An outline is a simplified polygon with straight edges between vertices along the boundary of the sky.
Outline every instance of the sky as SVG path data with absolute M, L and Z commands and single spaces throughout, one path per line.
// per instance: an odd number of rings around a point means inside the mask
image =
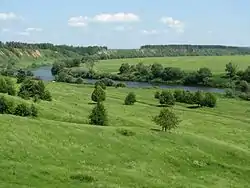
M 87 46 L 88 45 L 103 45 L 109 48 L 138 48 L 142 45 L 151 44 L 215 44 L 241 46 L 250 46 L 250 0 L 147 0 L 78 0 L 0 0 L 0 41 L 19 41 L 32 43 L 37 42 L 47 42 L 57 44 L 63 44 Z

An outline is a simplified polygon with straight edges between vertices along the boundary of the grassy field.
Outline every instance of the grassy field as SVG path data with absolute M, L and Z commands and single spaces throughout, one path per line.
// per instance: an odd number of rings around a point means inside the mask
M 163 66 L 168 67 L 166 66 L 175 67 L 179 67 L 184 70 L 189 71 L 197 70 L 202 67 L 207 67 L 211 69 L 214 74 L 223 74 L 225 71 L 225 65 L 231 61 L 232 63 L 237 64 L 240 69 L 244 69 L 250 66 L 250 56 L 200 56 L 190 57 L 186 56 L 184 57 L 173 57 L 151 58 L 143 58 L 125 59 L 105 60 L 100 62 L 96 64 L 96 68 L 98 71 L 114 73 L 119 71 L 119 68 L 122 63 L 136 64 L 140 62 L 147 64 L 147 65 L 155 63 L 161 63 Z
M 177 104 L 173 110 L 179 115 L 182 121 L 179 127 L 171 133 L 158 132 L 159 127 L 152 122 L 152 116 L 158 114 L 161 108 L 157 106 L 157 101 L 152 97 L 156 89 L 107 88 L 107 99 L 105 103 L 109 116 L 109 127 L 101 127 L 88 125 L 88 116 L 93 106 L 90 97 L 93 87 L 56 83 L 49 83 L 48 87 L 54 98 L 53 102 L 41 102 L 36 106 L 40 109 L 39 119 L 22 118 L 9 115 L 0 115 L 0 187 L 8 188 L 45 187 L 76 188 L 80 187 L 89 188 L 157 188 L 176 187 L 180 188 L 197 187 L 203 188 L 208 187 L 214 188 L 223 187 L 249 187 L 250 165 L 250 107 L 248 102 L 231 99 L 218 98 L 218 106 L 214 109 L 189 109 L 185 104 Z M 129 91 L 134 91 L 137 95 L 138 102 L 133 106 L 123 106 L 124 99 Z M 129 137 L 121 135 L 117 130 L 122 129 L 132 130 L 136 135 Z M 86 175 L 95 178 L 92 182 L 86 180 Z M 12 97 L 13 100 L 22 100 L 16 97 Z

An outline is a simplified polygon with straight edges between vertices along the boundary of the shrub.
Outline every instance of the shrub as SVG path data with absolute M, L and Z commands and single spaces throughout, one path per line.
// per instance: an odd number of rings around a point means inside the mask
M 130 130 L 124 129 L 118 129 L 117 132 L 122 135 L 125 136 L 134 136 L 136 133 Z
M 114 86 L 115 84 L 115 82 L 111 79 L 107 78 L 103 78 L 102 80 L 101 78 L 101 82 L 102 82 L 107 86 Z
M 7 85 L 6 81 L 4 77 L 0 77 L 0 93 L 7 93 Z
M 106 85 L 104 84 L 105 83 L 100 80 L 99 80 L 95 83 L 95 87 L 96 89 L 98 85 L 99 86 L 104 90 L 106 89 Z
M 183 90 L 177 89 L 179 90 L 175 90 L 174 93 L 174 97 L 177 102 L 182 102 L 180 103 L 185 102 L 185 97 L 184 99 L 185 95 L 185 91 Z
M 125 88 L 126 86 L 126 84 L 121 82 L 116 84 L 116 88 L 120 87 Z
M 30 114 L 31 116 L 36 117 L 38 116 L 38 110 L 35 106 L 35 105 L 32 104 L 30 110 L 31 113 Z
M 84 82 L 85 81 L 81 78 L 77 78 L 75 82 L 77 83 L 75 84 L 83 84 Z
M 235 98 L 235 91 L 232 89 L 226 89 L 225 92 L 225 97 L 230 98 Z
M 103 104 L 99 102 L 98 102 L 94 108 L 93 109 L 90 115 L 89 114 L 90 124 L 97 125 L 106 126 L 108 124 L 107 113 L 105 108 Z
M 98 85 L 97 85 L 93 92 L 91 97 L 92 101 L 96 102 L 100 102 L 105 101 L 106 97 L 106 94 L 104 90 Z
M 214 95 L 211 93 L 207 92 L 206 94 L 205 92 L 205 95 L 201 103 L 201 106 L 211 107 L 212 108 L 216 106 L 217 99 L 216 99 L 215 95 Z
M 124 104 L 127 105 L 133 105 L 136 101 L 136 95 L 132 92 L 131 92 L 126 96 Z
M 247 101 L 250 101 L 250 93 L 247 93 L 241 92 L 239 95 L 240 98 Z
M 12 114 L 14 109 L 14 103 L 12 101 L 8 100 L 3 96 L 1 96 L 0 99 L 0 113 L 3 114 Z
M 199 90 L 195 92 L 193 96 L 193 103 L 198 105 L 199 106 L 203 105 L 202 104 L 202 100 L 203 102 L 204 97 L 203 93 Z
M 48 101 L 52 101 L 52 97 L 50 92 L 47 90 L 45 90 L 43 94 L 40 98 L 43 100 Z
M 159 99 L 160 97 L 160 93 L 161 92 L 157 91 L 154 96 L 155 99 Z
M 175 104 L 175 100 L 174 96 L 171 91 L 162 91 L 162 94 L 161 92 L 159 100 L 160 104 L 170 105 L 174 105 Z
M 187 104 L 195 104 L 194 98 L 194 94 L 192 92 L 188 91 L 184 91 L 184 101 L 183 102 Z
M 241 82 L 240 80 L 239 87 L 241 91 L 242 92 L 246 92 L 250 91 L 250 87 L 247 81 L 243 80 Z
M 70 179 L 74 180 L 78 180 L 78 181 L 86 183 L 90 183 L 95 181 L 95 177 L 94 179 L 93 177 L 89 175 L 75 174 L 77 175 L 72 175 L 71 174 Z
M 27 104 L 23 103 L 18 105 L 17 105 L 14 112 L 14 115 L 19 116 L 24 116 L 22 117 L 30 116 L 31 114 L 31 110 Z
M 180 122 L 179 118 L 177 117 L 173 111 L 167 108 L 165 108 L 161 110 L 159 115 L 155 116 L 153 119 L 153 120 L 156 124 L 161 126 L 162 127 L 162 131 L 168 131 L 166 130 L 170 131 L 172 129 L 176 128 L 177 126 Z

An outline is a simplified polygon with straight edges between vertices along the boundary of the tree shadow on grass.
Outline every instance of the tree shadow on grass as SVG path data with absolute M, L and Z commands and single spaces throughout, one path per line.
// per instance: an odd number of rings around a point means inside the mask
M 97 103 L 93 102 L 89 102 L 88 105 L 95 105 Z
M 144 104 L 149 106 L 158 107 L 170 107 L 168 105 L 154 104 L 149 103 L 141 101 L 137 101 L 137 103 Z
M 163 130 L 160 129 L 152 128 L 149 130 L 157 132 L 161 132 Z
M 201 107 L 196 105 L 194 106 L 189 106 L 186 108 L 193 109 L 197 109 Z

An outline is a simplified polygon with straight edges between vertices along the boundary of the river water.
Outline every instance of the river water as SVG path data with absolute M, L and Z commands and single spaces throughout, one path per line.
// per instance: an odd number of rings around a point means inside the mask
M 176 85 L 169 85 L 157 84 L 153 84 L 145 82 L 124 81 L 123 81 L 122 82 L 124 83 L 128 86 L 126 87 L 137 88 L 145 88 L 154 87 L 156 86 L 163 89 L 182 89 L 191 91 L 195 91 L 199 90 L 207 92 L 223 93 L 225 90 L 223 89 L 207 87 L 186 86 Z M 41 67 L 37 69 L 32 71 L 36 77 L 38 77 L 45 81 L 51 81 L 55 79 L 51 73 L 51 67 L 49 66 L 45 66 L 47 67 Z M 87 83 L 93 84 L 98 80 L 92 79 L 85 79 L 86 84 Z M 121 81 L 114 81 L 116 82 L 116 83 Z

